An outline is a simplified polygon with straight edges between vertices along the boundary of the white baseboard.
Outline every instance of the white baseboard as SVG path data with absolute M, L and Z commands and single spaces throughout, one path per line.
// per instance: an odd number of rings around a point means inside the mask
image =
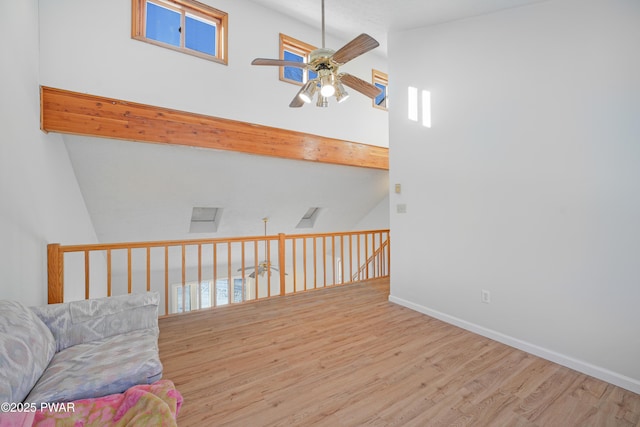
M 640 381 L 620 374 L 553 351 L 515 338 L 501 333 L 466 321 L 409 301 L 390 295 L 389 301 L 464 329 L 534 355 L 607 382 L 635 393 L 640 394 Z

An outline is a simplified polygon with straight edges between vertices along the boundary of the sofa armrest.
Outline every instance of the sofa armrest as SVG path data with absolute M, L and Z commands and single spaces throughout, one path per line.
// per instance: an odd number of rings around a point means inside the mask
M 140 294 L 130 294 L 35 307 L 30 307 L 51 331 L 56 341 L 56 351 L 58 352 L 68 347 L 79 344 L 103 339 L 108 337 L 141 329 L 153 329 L 158 334 L 158 311 L 159 295 L 156 291 Z

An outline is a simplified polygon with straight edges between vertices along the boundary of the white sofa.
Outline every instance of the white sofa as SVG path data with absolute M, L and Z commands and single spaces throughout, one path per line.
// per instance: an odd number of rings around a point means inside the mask
M 152 383 L 162 377 L 162 367 L 158 352 L 158 293 L 148 292 L 29 308 L 16 301 L 0 301 L 0 402 L 23 402 L 28 403 L 65 402 L 120 393 L 135 385 Z

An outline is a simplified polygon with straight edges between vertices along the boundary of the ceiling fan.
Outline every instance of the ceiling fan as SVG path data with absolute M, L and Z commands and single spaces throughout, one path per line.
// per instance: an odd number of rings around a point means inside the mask
M 279 271 L 279 269 L 274 266 L 268 261 L 267 250 L 268 243 L 267 238 L 267 227 L 268 217 L 263 218 L 264 226 L 265 237 L 264 248 L 265 253 L 264 260 L 255 266 L 248 266 L 244 268 L 245 270 L 254 270 L 247 276 L 255 280 L 256 274 L 262 277 L 268 271 L 270 275 L 272 270 Z M 238 271 L 242 271 L 243 268 L 239 268 Z
M 301 68 L 315 72 L 317 77 L 306 82 L 288 106 L 295 108 L 311 102 L 315 93 L 319 90 L 316 106 L 321 107 L 328 107 L 328 98 L 335 96 L 338 103 L 345 101 L 349 96 L 344 86 L 349 87 L 373 99 L 381 93 L 381 89 L 372 84 L 350 74 L 338 72 L 339 67 L 353 59 L 379 46 L 378 41 L 366 34 L 361 34 L 336 51 L 325 48 L 325 33 L 324 0 L 322 0 L 322 47 L 311 52 L 307 63 L 275 59 L 256 58 L 252 61 L 251 65 L 284 66 Z

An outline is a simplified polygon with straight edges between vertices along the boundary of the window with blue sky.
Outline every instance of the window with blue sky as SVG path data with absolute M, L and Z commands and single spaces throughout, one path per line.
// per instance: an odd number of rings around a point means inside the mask
M 308 62 L 310 52 L 317 49 L 313 46 L 283 34 L 280 34 L 280 59 L 304 63 Z M 312 79 L 317 78 L 317 73 L 297 67 L 281 67 L 280 76 L 280 80 L 301 85 Z
M 380 71 L 373 69 L 372 72 L 372 84 L 379 88 L 382 92 L 378 96 L 373 99 L 373 106 L 377 108 L 387 110 L 388 106 L 388 75 Z
M 134 4 L 133 37 L 137 39 L 226 64 L 226 45 L 227 14 L 204 4 L 191 0 L 134 0 Z

